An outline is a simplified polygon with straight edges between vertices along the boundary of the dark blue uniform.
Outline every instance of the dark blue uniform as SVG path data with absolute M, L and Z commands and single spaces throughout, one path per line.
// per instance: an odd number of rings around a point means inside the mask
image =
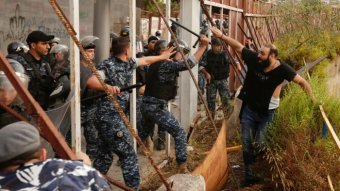
M 200 64 L 204 67 L 207 72 L 211 75 L 211 80 L 209 85 L 208 83 L 206 87 L 207 89 L 207 96 L 208 108 L 214 117 L 216 107 L 216 103 L 217 90 L 221 98 L 225 116 L 229 116 L 232 111 L 232 108 L 228 101 L 230 100 L 230 92 L 227 79 L 229 75 L 229 60 L 227 56 L 224 52 L 217 53 L 213 53 L 213 51 L 209 49 L 204 55 Z
M 169 112 L 167 108 L 167 102 L 172 99 L 176 96 L 177 85 L 177 81 L 178 73 L 181 71 L 187 70 L 187 68 L 183 61 L 177 62 L 169 63 L 169 61 L 165 61 L 157 63 L 150 66 L 147 75 L 146 84 L 146 88 L 141 109 L 144 118 L 156 123 L 173 136 L 175 142 L 176 160 L 178 164 L 186 163 L 187 157 L 186 146 L 187 144 L 186 133 L 179 123 L 175 118 L 172 113 Z M 191 67 L 198 63 L 192 55 L 188 60 Z M 146 125 L 142 125 L 145 132 L 151 133 L 150 131 L 152 128 Z M 147 134 L 147 133 L 141 135 L 141 139 L 145 139 Z
M 118 155 L 123 175 L 124 180 L 127 186 L 138 189 L 140 182 L 138 163 L 136 154 L 133 148 L 129 132 L 119 114 L 114 107 L 110 99 L 106 97 L 104 97 L 97 100 L 96 125 L 101 141 L 101 147 L 106 148 L 107 154 L 114 153 Z M 105 83 L 122 88 L 128 86 L 133 74 L 133 70 L 136 69 L 137 65 L 135 61 L 125 62 L 114 56 L 113 56 L 105 60 L 97 66 L 97 69 L 104 71 L 105 77 Z M 105 153 L 99 152 L 93 161 L 93 166 L 101 172 L 106 173 L 109 169 L 111 165 L 112 161 L 107 161 L 105 157 L 102 157 Z M 127 113 L 129 106 L 129 96 L 128 92 L 123 92 L 119 95 L 115 96 L 115 97 L 123 111 Z
M 77 161 L 70 161 L 59 159 L 50 159 L 38 162 L 30 164 L 23 165 L 14 172 L 10 173 L 0 173 L 0 190 L 91 190 L 95 191 L 96 190 L 100 191 L 107 190 L 111 190 L 106 180 L 96 170 L 91 167 L 86 165 L 81 162 Z

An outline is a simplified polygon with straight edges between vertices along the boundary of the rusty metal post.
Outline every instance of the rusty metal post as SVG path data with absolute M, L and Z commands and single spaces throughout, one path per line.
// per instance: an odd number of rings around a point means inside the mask
M 265 21 L 269 35 L 271 43 L 275 42 L 274 41 L 273 33 L 272 32 L 267 18 L 263 18 L 265 19 Z
M 250 34 L 253 41 L 254 45 L 257 51 L 259 48 L 259 47 L 258 43 L 255 38 L 254 36 L 256 35 L 252 33 L 254 32 L 255 34 L 256 32 L 254 28 L 254 31 L 253 31 L 249 21 L 248 18 L 249 17 L 246 17 L 243 13 L 243 17 L 245 21 Z
M 259 46 L 257 47 L 261 47 L 262 45 L 261 41 L 260 41 L 258 36 L 256 27 L 255 26 L 254 19 L 251 17 L 249 17 L 250 22 L 254 31 L 256 39 L 257 39 L 258 43 Z

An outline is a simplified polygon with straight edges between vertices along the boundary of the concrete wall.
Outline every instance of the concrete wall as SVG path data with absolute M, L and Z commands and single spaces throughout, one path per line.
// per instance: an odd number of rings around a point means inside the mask
M 0 0 L 0 51 L 7 55 L 6 47 L 11 42 L 17 40 L 25 42 L 27 35 L 34 30 L 41 30 L 48 34 L 51 34 L 61 38 L 62 43 L 69 45 L 69 37 L 67 32 L 61 22 L 57 17 L 48 1 L 36 0 Z M 94 0 L 81 0 L 80 7 L 80 36 L 88 35 L 93 33 L 93 4 Z M 58 2 L 67 17 L 70 17 L 69 0 L 59 0 Z
M 64 27 L 55 14 L 51 6 L 47 0 L 0 0 L 0 49 L 5 55 L 7 54 L 6 47 L 11 42 L 17 40 L 25 42 L 27 35 L 34 30 L 41 30 L 48 34 L 51 34 L 61 38 L 62 43 L 69 45 L 69 39 L 68 34 Z M 110 18 L 111 16 L 110 30 L 119 33 L 121 28 L 126 24 L 126 18 L 129 17 L 129 1 L 115 0 L 111 0 L 111 7 L 110 11 L 111 13 Z M 93 34 L 94 0 L 79 0 L 80 13 L 80 37 Z M 58 0 L 59 4 L 64 11 L 66 16 L 69 17 L 70 13 L 69 6 L 69 0 Z M 137 9 L 137 34 L 140 34 L 139 20 L 140 16 L 140 9 Z

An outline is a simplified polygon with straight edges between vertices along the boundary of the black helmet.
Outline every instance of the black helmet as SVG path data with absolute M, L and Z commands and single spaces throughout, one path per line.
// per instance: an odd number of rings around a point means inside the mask
M 166 49 L 167 48 L 167 44 L 165 40 L 158 40 L 155 45 L 154 47 L 154 51 L 157 53 L 158 53 L 162 50 Z
M 130 30 L 129 27 L 125 27 L 123 28 L 122 28 L 120 32 L 120 36 L 124 37 L 128 37 L 129 35 Z
M 151 35 L 148 39 L 148 45 L 151 41 L 156 40 L 156 41 L 159 40 L 159 38 L 155 36 Z
M 8 43 L 7 50 L 8 54 L 13 54 L 21 52 L 25 52 L 26 49 L 29 49 L 21 42 L 15 41 L 13 42 L 9 44 Z
M 189 50 L 191 50 L 187 43 L 183 40 L 179 39 L 178 38 L 179 47 L 177 47 L 177 50 L 178 52 L 180 48 L 183 52 L 185 56 L 187 54 L 191 51 Z M 175 46 L 176 46 L 175 41 L 171 41 L 168 46 L 168 47 Z
M 161 37 L 161 31 L 159 30 L 158 29 L 155 33 L 156 38 L 157 37 Z

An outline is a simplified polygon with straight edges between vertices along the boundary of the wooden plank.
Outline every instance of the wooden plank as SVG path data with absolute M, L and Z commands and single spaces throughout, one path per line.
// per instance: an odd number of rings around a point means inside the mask
M 327 177 L 330 188 L 331 191 L 334 191 L 334 189 L 332 181 L 329 175 L 327 175 Z
M 222 126 L 222 127 L 216 140 L 213 146 L 208 154 L 204 160 L 192 173 L 192 174 L 197 175 L 202 175 L 205 179 L 206 185 L 206 189 L 207 191 L 220 190 L 223 186 L 225 183 L 227 179 L 228 162 L 227 161 L 227 153 L 225 152 L 226 144 L 226 122 L 224 119 Z
M 226 152 L 238 151 L 238 150 L 242 149 L 242 145 L 238 145 L 236 146 L 228 147 L 226 148 Z
M 329 121 L 323 108 L 321 104 L 319 107 L 323 118 L 325 123 L 326 123 L 326 125 L 333 139 L 339 150 L 340 152 L 340 141 L 337 135 L 334 130 L 334 129 Z

